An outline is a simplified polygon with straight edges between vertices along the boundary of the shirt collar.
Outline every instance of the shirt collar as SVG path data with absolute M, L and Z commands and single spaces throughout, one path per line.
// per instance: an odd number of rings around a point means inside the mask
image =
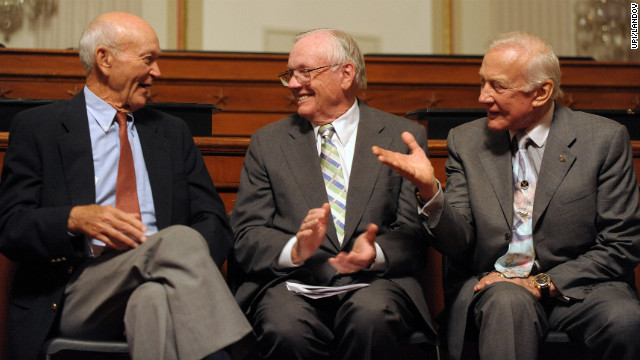
M 537 124 L 525 130 L 525 132 L 531 139 L 534 143 L 536 147 L 540 148 L 544 145 L 549 134 L 551 124 L 553 116 L 555 105 L 553 101 L 550 108 L 545 114 Z M 510 138 L 512 139 L 518 132 L 510 130 Z
M 93 117 L 105 132 L 112 126 L 115 120 L 116 111 L 117 110 L 96 95 L 85 85 L 84 90 L 86 104 L 88 113 Z M 133 122 L 133 114 L 129 113 L 128 115 Z
M 351 108 L 347 112 L 331 123 L 334 127 L 335 131 L 335 135 L 337 136 L 338 140 L 343 146 L 349 142 L 350 138 L 356 129 L 358 125 L 359 121 L 359 110 L 358 101 L 355 101 Z M 314 132 L 317 138 L 320 126 L 313 125 Z

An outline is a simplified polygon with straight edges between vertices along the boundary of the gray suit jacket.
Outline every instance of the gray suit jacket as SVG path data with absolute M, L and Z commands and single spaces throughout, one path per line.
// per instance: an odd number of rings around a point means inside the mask
M 329 226 L 323 244 L 302 267 L 281 270 L 274 266 L 281 251 L 289 239 L 296 234 L 303 219 L 310 209 L 319 207 L 328 200 L 321 172 L 313 129 L 310 122 L 296 114 L 260 129 L 252 137 L 241 175 L 239 190 L 231 219 L 236 238 L 234 250 L 240 276 L 230 276 L 231 285 L 242 308 L 249 312 L 253 301 L 259 297 L 262 290 L 274 284 L 290 279 L 300 280 L 308 284 L 327 285 L 336 275 L 336 270 L 330 266 L 327 260 L 342 251 L 349 251 L 356 237 L 364 231 L 368 223 L 375 223 L 380 227 L 376 241 L 384 251 L 388 265 L 385 272 L 360 272 L 352 276 L 352 282 L 370 281 L 372 275 L 390 279 L 402 287 L 413 301 L 425 321 L 425 327 L 434 342 L 436 338 L 422 290 L 416 276 L 423 268 L 427 249 L 426 233 L 420 225 L 417 213 L 413 186 L 378 161 L 371 151 L 373 145 L 405 153 L 409 151 L 400 138 L 402 131 L 411 131 L 426 152 L 426 136 L 424 128 L 408 120 L 372 108 L 360 102 L 360 119 L 347 199 L 345 238 L 341 249 L 333 226 Z
M 625 127 L 611 120 L 556 106 L 538 178 L 533 213 L 533 237 L 540 270 L 549 274 L 560 293 L 575 299 L 585 299 L 593 285 L 607 281 L 624 281 L 634 286 L 633 270 L 640 260 L 640 215 L 637 181 L 632 160 L 632 152 L 629 136 Z M 492 132 L 487 129 L 487 119 L 483 118 L 456 128 L 450 132 L 447 142 L 449 157 L 446 164 L 447 182 L 444 207 L 440 219 L 428 219 L 427 224 L 436 238 L 434 246 L 442 252 L 450 255 L 445 286 L 445 294 L 449 318 L 447 333 L 451 358 L 459 358 L 464 337 L 467 312 L 479 274 L 493 270 L 493 263 L 507 250 L 511 236 L 513 205 L 510 141 L 508 132 Z

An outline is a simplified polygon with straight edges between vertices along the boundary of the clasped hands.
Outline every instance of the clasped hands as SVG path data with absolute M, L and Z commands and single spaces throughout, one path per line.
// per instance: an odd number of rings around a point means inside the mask
M 408 179 L 417 187 L 424 198 L 429 199 L 438 192 L 438 184 L 434 174 L 434 170 L 425 153 L 410 133 L 404 132 L 401 137 L 410 150 L 410 155 L 395 152 L 375 146 L 371 149 L 381 162 L 392 168 L 395 172 Z M 324 239 L 331 212 L 330 205 L 326 202 L 322 207 L 310 210 L 304 219 L 296 235 L 297 241 L 292 249 L 291 256 L 294 264 L 300 264 L 312 256 L 314 251 L 319 248 Z M 349 253 L 341 252 L 335 257 L 328 260 L 331 265 L 340 273 L 346 274 L 356 272 L 369 267 L 376 257 L 375 237 L 379 227 L 374 224 L 369 224 L 365 232 L 357 238 L 352 249 Z
M 400 175 L 413 183 L 419 191 L 422 198 L 428 201 L 438 192 L 438 186 L 433 167 L 426 154 L 416 141 L 412 134 L 405 131 L 402 135 L 402 139 L 409 149 L 410 154 L 405 154 L 388 150 L 375 146 L 372 147 L 372 152 L 377 156 L 379 161 L 388 166 Z M 536 287 L 531 276 L 527 278 L 509 278 L 502 276 L 497 272 L 492 272 L 482 278 L 474 288 L 475 293 L 481 290 L 485 287 L 495 282 L 506 281 L 514 283 L 523 286 L 537 298 L 541 298 L 540 290 Z M 559 293 L 554 284 L 550 283 L 550 296 L 557 296 Z
M 307 260 L 321 245 L 325 236 L 331 213 L 330 205 L 326 203 L 319 208 L 311 209 L 303 220 L 296 236 L 297 240 L 291 251 L 291 257 L 294 264 L 300 264 Z M 333 267 L 340 273 L 347 274 L 356 272 L 369 267 L 376 257 L 375 238 L 378 230 L 378 226 L 374 224 L 369 224 L 365 232 L 358 236 L 350 253 L 341 252 L 335 257 L 328 259 L 329 263 Z
M 542 295 L 540 291 L 534 282 L 533 277 L 535 276 L 509 278 L 500 273 L 496 271 L 493 271 L 482 277 L 474 287 L 474 292 L 478 292 L 490 285 L 497 282 L 510 282 L 522 286 L 538 299 L 541 299 Z M 551 282 L 550 287 L 550 293 L 551 297 L 559 295 L 557 289 Z
M 92 205 L 76 206 L 71 209 L 68 221 L 68 228 L 70 232 L 78 234 L 81 233 L 92 239 L 96 239 L 103 242 L 109 247 L 119 250 L 125 250 L 131 248 L 135 248 L 146 240 L 145 232 L 148 230 L 142 222 L 139 214 L 126 213 L 110 205 L 104 206 L 94 204 Z

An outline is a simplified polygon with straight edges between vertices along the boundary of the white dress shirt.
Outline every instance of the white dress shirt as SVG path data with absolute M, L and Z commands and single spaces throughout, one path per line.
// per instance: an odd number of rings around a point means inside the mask
M 335 133 L 332 140 L 336 146 L 340 157 L 347 193 L 348 193 L 349 182 L 355 149 L 360 111 L 356 100 L 353 105 L 348 111 L 333 122 L 332 123 L 335 129 Z M 291 251 L 297 240 L 297 236 L 293 236 L 286 244 L 281 253 L 278 261 L 278 265 L 283 268 L 295 267 L 303 264 L 294 264 L 291 258 Z M 384 265 L 386 261 L 383 252 L 379 245 L 375 242 L 376 252 L 376 257 L 373 264 L 369 269 L 374 270 Z M 320 125 L 313 125 L 314 133 L 316 137 L 317 152 L 319 158 L 321 151 L 322 136 L 319 132 Z

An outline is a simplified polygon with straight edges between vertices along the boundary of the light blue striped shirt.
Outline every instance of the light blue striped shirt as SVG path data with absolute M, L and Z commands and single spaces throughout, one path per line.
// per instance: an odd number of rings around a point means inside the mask
M 85 86 L 84 90 L 91 141 L 95 174 L 96 204 L 115 206 L 115 193 L 120 150 L 119 125 L 115 120 L 116 110 L 110 105 L 95 95 Z M 148 175 L 140 142 L 136 129 L 133 115 L 129 113 L 128 130 L 128 135 L 133 155 L 136 177 L 137 190 L 142 219 L 148 230 L 147 235 L 157 232 L 155 209 Z

